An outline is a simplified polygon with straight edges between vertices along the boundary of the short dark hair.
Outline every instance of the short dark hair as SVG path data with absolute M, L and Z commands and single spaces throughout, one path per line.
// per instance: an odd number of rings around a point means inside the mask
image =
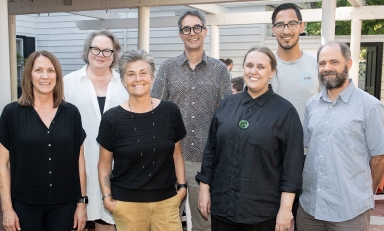
M 49 59 L 52 63 L 55 69 L 56 79 L 56 84 L 53 90 L 53 98 L 54 108 L 58 107 L 64 100 L 64 87 L 62 71 L 61 66 L 58 60 L 55 55 L 50 52 L 45 50 L 36 51 L 31 54 L 26 61 L 24 67 L 21 86 L 22 90 L 22 94 L 18 101 L 19 104 L 25 106 L 34 106 L 34 98 L 32 78 L 32 74 L 33 68 L 35 61 L 38 57 L 43 56 Z
M 205 18 L 201 12 L 197 10 L 189 10 L 185 12 L 179 17 L 178 22 L 178 26 L 179 30 L 181 29 L 182 25 L 182 21 L 185 17 L 189 15 L 198 17 L 199 18 L 201 22 L 204 27 L 206 26 L 206 22 Z
M 229 58 L 225 59 L 218 59 L 221 61 L 228 66 L 228 65 L 233 64 L 233 61 Z
M 243 91 L 244 87 L 244 79 L 241 75 L 240 77 L 236 77 L 231 79 L 232 88 L 239 92 Z
M 351 59 L 351 52 L 349 46 L 345 43 L 334 40 L 332 41 L 330 41 L 323 45 L 318 49 L 317 56 L 317 63 L 319 60 L 319 56 L 322 49 L 326 46 L 335 46 L 335 45 L 339 46 L 341 51 L 342 55 L 345 59 L 347 61 Z
M 272 17 L 272 24 L 274 24 L 276 19 L 276 15 L 281 11 L 291 9 L 295 11 L 298 19 L 300 21 L 302 21 L 302 16 L 299 8 L 295 4 L 291 3 L 284 3 L 286 4 L 281 4 L 277 7 L 275 9 L 273 12 Z
M 119 41 L 116 36 L 112 33 L 106 30 L 102 30 L 100 31 L 92 32 L 86 39 L 84 43 L 84 45 L 82 53 L 82 57 L 84 62 L 89 65 L 88 55 L 91 50 L 90 46 L 91 46 L 93 39 L 97 36 L 104 36 L 110 39 L 112 42 L 114 52 L 113 53 L 113 60 L 110 66 L 110 68 L 112 68 L 118 63 L 120 55 L 121 47 Z

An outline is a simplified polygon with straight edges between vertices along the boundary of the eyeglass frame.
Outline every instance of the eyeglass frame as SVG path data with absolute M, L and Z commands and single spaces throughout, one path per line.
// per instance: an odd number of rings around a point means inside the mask
M 185 35 L 190 35 L 192 31 L 192 29 L 195 34 L 199 34 L 202 33 L 203 29 L 207 29 L 206 28 L 204 25 L 200 25 L 198 24 L 192 27 L 186 26 L 180 29 L 179 32 Z M 200 32 L 196 32 L 195 29 L 197 27 L 201 27 L 201 31 Z M 187 34 L 184 33 L 183 30 L 188 28 L 189 29 L 189 33 Z
M 98 56 L 100 53 L 101 52 L 103 56 L 104 57 L 106 57 L 107 58 L 112 56 L 114 52 L 114 50 L 111 50 L 107 49 L 101 50 L 100 48 L 92 46 L 88 47 L 90 48 L 90 53 L 93 55 Z M 111 55 L 110 56 L 106 56 L 104 55 L 104 51 L 110 51 L 111 53 Z M 92 53 L 92 49 L 96 49 L 95 48 L 99 50 L 98 54 L 94 55 L 96 54 Z
M 281 31 L 285 30 L 285 26 L 286 27 L 290 30 L 295 30 L 296 28 L 295 29 L 291 29 L 289 26 L 289 23 L 295 22 L 296 23 L 296 27 L 297 26 L 302 23 L 302 21 L 294 20 L 290 21 L 288 23 L 284 23 L 280 22 L 273 24 L 273 27 L 277 30 Z M 277 23 L 278 24 L 283 24 L 283 28 L 281 29 L 276 28 Z

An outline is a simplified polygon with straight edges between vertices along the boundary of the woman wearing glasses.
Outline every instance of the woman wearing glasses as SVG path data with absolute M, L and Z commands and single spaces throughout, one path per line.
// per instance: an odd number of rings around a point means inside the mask
M 86 65 L 79 70 L 69 74 L 64 77 L 65 89 L 65 99 L 69 102 L 77 106 L 81 114 L 84 129 L 88 135 L 84 143 L 84 151 L 87 175 L 87 195 L 89 199 L 89 203 L 87 209 L 89 221 L 95 221 L 95 231 L 101 231 L 114 230 L 114 222 L 110 213 L 104 208 L 98 178 L 97 166 L 99 158 L 99 146 L 96 140 L 98 129 L 102 114 L 107 110 L 120 104 L 129 98 L 126 91 L 121 83 L 119 74 L 112 69 L 118 62 L 121 47 L 117 38 L 110 31 L 99 31 L 91 33 L 85 40 L 82 57 Z

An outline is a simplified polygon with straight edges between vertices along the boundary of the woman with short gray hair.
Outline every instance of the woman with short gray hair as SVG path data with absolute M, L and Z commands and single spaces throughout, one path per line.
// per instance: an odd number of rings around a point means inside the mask
M 101 122 L 97 139 L 100 145 L 100 155 L 98 167 L 100 185 L 103 195 L 104 207 L 113 214 L 117 230 L 136 230 L 145 231 L 182 230 L 181 222 L 179 214 L 179 207 L 181 202 L 186 195 L 187 184 L 185 179 L 184 164 L 181 148 L 180 140 L 185 137 L 186 132 L 180 111 L 176 104 L 151 97 L 150 91 L 154 78 L 155 67 L 153 57 L 144 50 L 124 52 L 119 62 L 119 68 L 121 80 L 129 95 L 129 99 L 121 105 L 111 109 L 103 115 Z M 175 186 L 177 182 L 177 191 Z
M 71 73 L 64 77 L 65 89 L 65 99 L 77 106 L 80 111 L 84 128 L 87 134 L 87 137 L 84 143 L 85 149 L 85 156 L 87 175 L 87 195 L 89 199 L 89 203 L 87 209 L 89 221 L 95 221 L 95 231 L 115 231 L 114 222 L 111 214 L 105 209 L 102 203 L 102 196 L 98 182 L 97 166 L 99 155 L 99 146 L 96 140 L 98 129 L 102 114 L 110 108 L 118 105 L 127 99 L 127 94 L 121 83 L 120 76 L 113 68 L 118 63 L 121 47 L 117 38 L 111 32 L 104 30 L 91 33 L 85 40 L 82 55 L 85 65 L 82 69 Z

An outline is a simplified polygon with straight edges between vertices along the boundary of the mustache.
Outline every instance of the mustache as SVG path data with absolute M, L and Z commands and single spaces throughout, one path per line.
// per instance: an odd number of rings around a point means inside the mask
M 335 71 L 322 71 L 324 72 L 320 73 L 321 76 L 330 75 L 336 75 L 339 73 Z

